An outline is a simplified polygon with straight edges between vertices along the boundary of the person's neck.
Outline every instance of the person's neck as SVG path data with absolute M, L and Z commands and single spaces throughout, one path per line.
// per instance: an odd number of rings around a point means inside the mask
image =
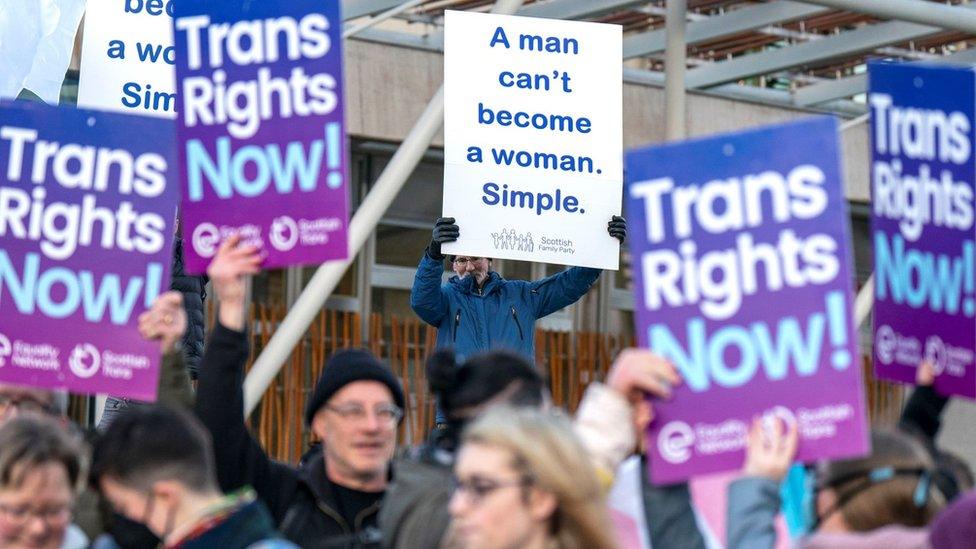
M 209 514 L 224 500 L 225 496 L 218 491 L 207 491 L 202 493 L 187 493 L 175 513 L 172 532 L 165 536 L 167 545 L 174 543 L 184 536 L 202 519 Z
M 545 528 L 538 528 L 527 538 L 522 546 L 523 549 L 546 549 L 550 547 L 550 538 Z
M 330 463 L 326 456 L 325 463 L 326 475 L 331 482 L 345 488 L 365 492 L 380 492 L 386 489 L 388 482 L 387 476 L 385 472 L 378 472 L 368 475 L 358 475 L 343 471 L 343 468 Z

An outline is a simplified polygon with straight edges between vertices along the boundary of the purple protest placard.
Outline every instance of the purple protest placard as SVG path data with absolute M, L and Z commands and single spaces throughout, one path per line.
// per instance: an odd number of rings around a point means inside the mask
M 179 157 L 183 196 L 181 206 L 186 248 L 186 266 L 190 272 L 203 272 L 224 237 L 239 232 L 245 242 L 261 247 L 266 268 L 315 263 L 348 257 L 347 233 L 348 221 L 345 131 L 342 96 L 342 22 L 337 1 L 313 0 L 242 1 L 181 0 L 176 6 L 175 28 Z
M 940 67 L 884 63 L 869 64 L 872 165 L 872 238 L 874 246 L 875 294 L 873 323 L 875 372 L 878 378 L 913 384 L 920 362 L 930 360 L 936 372 L 935 387 L 941 393 L 976 398 L 976 328 L 974 294 L 974 190 L 976 167 L 973 162 L 974 114 L 976 107 L 976 72 L 971 68 Z
M 796 424 L 800 435 L 798 460 L 862 455 L 868 449 L 861 368 L 851 310 L 852 293 L 847 208 L 841 186 L 835 122 L 829 118 L 816 119 L 630 151 L 627 155 L 627 207 L 633 235 L 630 245 L 636 271 L 636 320 L 639 343 L 673 362 L 684 378 L 670 400 L 655 402 L 655 417 L 648 434 L 651 479 L 659 485 L 681 481 L 695 475 L 737 469 L 743 465 L 745 439 L 751 420 L 757 416 Z
M 0 382 L 83 393 L 106 393 L 142 400 L 155 400 L 158 381 L 159 343 L 142 340 L 137 329 L 137 319 L 169 282 L 178 192 L 173 174 L 174 123 L 165 120 L 22 103 L 0 103 Z

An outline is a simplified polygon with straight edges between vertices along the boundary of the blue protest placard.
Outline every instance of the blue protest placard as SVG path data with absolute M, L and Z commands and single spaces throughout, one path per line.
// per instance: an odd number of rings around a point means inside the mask
M 852 298 L 849 223 L 839 167 L 836 123 L 827 117 L 631 151 L 627 155 L 626 205 L 632 229 L 630 245 L 636 268 L 636 320 L 639 343 L 674 362 L 684 380 L 669 401 L 654 402 L 655 418 L 649 431 L 650 470 L 655 483 L 678 482 L 694 475 L 740 468 L 749 423 L 755 416 L 796 424 L 800 437 L 799 460 L 864 454 L 868 447 L 861 369 L 851 309 Z
M 869 66 L 869 97 L 872 162 L 872 236 L 875 271 L 875 300 L 873 321 L 875 373 L 880 378 L 913 384 L 920 362 L 930 360 L 936 372 L 935 387 L 942 393 L 976 398 L 976 302 L 974 270 L 974 185 L 976 181 L 976 166 L 973 161 L 974 115 L 976 108 L 976 72 L 971 68 L 940 67 L 875 62 Z
M 181 207 L 183 226 L 187 236 L 186 265 L 189 272 L 204 272 L 224 237 L 239 233 L 245 243 L 260 247 L 265 268 L 317 263 L 348 257 L 347 153 L 342 90 L 342 22 L 337 1 L 303 0 L 270 0 L 259 2 L 244 0 L 181 0 L 175 7 L 175 32 L 180 175 L 184 191 Z
M 171 121 L 23 103 L 0 103 L 0 381 L 84 393 L 106 393 L 143 400 L 155 400 L 158 380 L 159 344 L 142 339 L 138 331 L 138 317 L 168 285 L 178 197 L 173 160 L 174 125 Z

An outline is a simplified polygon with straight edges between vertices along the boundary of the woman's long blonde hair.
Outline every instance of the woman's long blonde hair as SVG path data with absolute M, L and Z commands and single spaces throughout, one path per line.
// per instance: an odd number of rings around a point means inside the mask
M 587 453 L 575 436 L 567 418 L 531 408 L 513 408 L 501 405 L 491 408 L 474 421 L 465 431 L 462 442 L 481 444 L 505 450 L 513 455 L 512 467 L 530 479 L 533 487 L 556 496 L 557 506 L 549 521 L 550 533 L 559 549 L 609 549 L 616 546 L 603 492 L 600 487 L 595 468 L 589 460 Z

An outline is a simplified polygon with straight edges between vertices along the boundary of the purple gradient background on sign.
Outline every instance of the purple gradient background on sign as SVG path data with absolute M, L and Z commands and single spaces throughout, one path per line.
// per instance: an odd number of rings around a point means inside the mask
M 158 197 L 144 198 L 137 194 L 125 195 L 109 191 L 95 193 L 97 206 L 116 209 L 123 200 L 131 202 L 135 212 L 156 212 L 166 221 L 164 245 L 160 251 L 150 255 L 113 249 L 103 249 L 98 245 L 80 246 L 71 257 L 62 261 L 53 260 L 41 255 L 40 272 L 55 267 L 65 267 L 76 273 L 83 270 L 92 272 L 96 285 L 108 274 L 119 274 L 124 289 L 128 279 L 135 276 L 144 277 L 148 263 L 154 262 L 162 265 L 162 276 L 156 294 L 166 289 L 170 275 L 175 217 L 178 195 L 173 166 L 174 123 L 168 120 L 66 108 L 56 108 L 33 103 L 0 103 L 0 125 L 36 129 L 41 140 L 126 150 L 135 156 L 149 152 L 157 153 L 167 161 L 167 189 Z M 93 323 L 85 319 L 81 308 L 65 319 L 48 318 L 38 309 L 32 314 L 22 314 L 4 288 L 0 294 L 0 332 L 12 341 L 20 340 L 30 344 L 48 344 L 60 349 L 61 369 L 56 371 L 22 369 L 11 366 L 9 358 L 0 370 L 0 381 L 49 389 L 66 389 L 75 393 L 105 393 L 141 400 L 155 400 L 158 385 L 159 343 L 144 340 L 137 331 L 137 316 L 146 309 L 144 299 L 137 299 L 133 312 L 125 326 L 114 325 L 107 319 Z M 101 371 L 86 379 L 75 376 L 67 365 L 67 358 L 76 344 L 90 343 L 102 352 L 127 353 L 148 357 L 150 368 L 133 371 L 133 379 L 127 380 L 105 377 Z M 16 267 L 22 265 L 26 254 L 40 251 L 39 242 L 16 239 L 8 234 L 0 238 L 0 243 Z M 55 181 L 49 170 L 44 186 L 47 192 L 45 202 L 79 203 L 86 191 L 64 188 Z M 28 178 L 15 182 L 7 181 L 8 142 L 0 143 L 0 185 L 28 190 L 34 186 Z M 62 284 L 55 284 L 53 297 L 58 302 L 67 293 Z M 100 238 L 100 229 L 94 232 L 96 243 Z M 29 146 L 27 154 L 32 154 L 33 146 Z
M 972 68 L 941 67 L 887 63 L 871 63 L 869 67 L 869 88 L 871 93 L 884 93 L 892 96 L 894 106 L 963 112 L 973 125 L 976 120 L 976 79 Z M 896 333 L 920 339 L 923 352 L 926 338 L 935 334 L 949 345 L 976 351 L 976 320 L 961 313 L 953 314 L 933 311 L 927 307 L 914 308 L 905 303 L 897 304 L 889 297 L 879 300 L 876 292 L 873 313 L 873 335 L 881 325 L 889 325 Z M 974 241 L 974 228 L 963 231 L 929 224 L 924 227 L 919 241 L 905 243 L 905 250 L 917 249 L 951 257 L 961 257 L 963 241 Z M 961 377 L 942 373 L 936 377 L 935 388 L 941 393 L 976 398 L 976 368 L 971 363 Z M 878 378 L 914 385 L 918 364 L 902 364 L 896 360 L 886 365 L 879 359 L 876 347 L 874 356 L 875 372 Z M 935 160 L 928 162 L 934 177 L 946 170 L 951 172 L 955 181 L 967 183 L 972 188 L 976 182 L 976 168 L 972 159 L 963 165 Z M 899 221 L 877 216 L 872 210 L 871 223 L 872 244 L 877 231 L 892 236 L 900 233 Z M 922 161 L 898 155 L 903 165 L 902 174 L 917 174 Z M 879 154 L 874 148 L 875 130 L 873 119 L 870 125 L 872 161 L 895 159 L 891 154 Z M 971 127 L 969 135 L 971 145 L 976 145 L 976 127 Z
M 759 322 L 768 323 L 772 336 L 781 317 L 797 316 L 803 328 L 809 315 L 825 311 L 825 295 L 831 291 L 842 291 L 847 308 L 846 345 L 839 348 L 831 345 L 826 324 L 818 367 L 814 376 L 802 377 L 790 363 L 785 380 L 769 381 L 761 364 L 752 380 L 737 388 L 718 387 L 713 381 L 707 390 L 695 394 L 685 383 L 676 387 L 670 400 L 653 402 L 655 418 L 648 431 L 648 449 L 651 478 L 657 485 L 678 482 L 697 475 L 740 469 L 745 453 L 739 450 L 709 455 L 694 454 L 687 462 L 676 464 L 664 460 L 655 442 L 662 427 L 672 421 L 715 425 L 732 419 L 749 425 L 754 417 L 776 406 L 784 406 L 794 413 L 800 408 L 811 409 L 834 403 L 847 403 L 854 409 L 852 417 L 838 423 L 837 435 L 814 440 L 801 440 L 798 455 L 799 461 L 860 455 L 868 450 L 867 427 L 864 412 L 861 359 L 852 318 L 849 219 L 842 189 L 837 146 L 837 125 L 831 118 L 822 117 L 776 126 L 630 151 L 627 155 L 627 212 L 632 230 L 631 249 L 636 276 L 635 305 L 638 339 L 641 347 L 649 347 L 649 325 L 666 324 L 682 345 L 687 345 L 686 324 L 690 319 L 703 318 L 707 335 L 728 324 L 747 326 Z M 647 242 L 643 199 L 631 197 L 628 189 L 636 182 L 665 177 L 673 178 L 676 187 L 773 170 L 783 174 L 802 164 L 812 164 L 823 170 L 829 205 L 817 218 L 779 223 L 770 220 L 768 197 L 763 203 L 765 224 L 755 229 L 717 234 L 705 233 L 695 222 L 692 235 L 697 245 L 699 259 L 706 251 L 733 248 L 737 234 L 751 233 L 756 243 L 775 243 L 782 229 L 792 229 L 800 239 L 820 232 L 831 236 L 838 244 L 839 275 L 830 283 L 770 292 L 764 288 L 764 275 L 758 275 L 759 292 L 743 298 L 740 310 L 728 320 L 715 321 L 702 316 L 697 304 L 650 311 L 644 308 L 641 256 L 652 249 L 677 249 L 680 240 L 674 237 L 672 212 L 665 207 L 665 240 L 659 243 Z M 837 371 L 830 364 L 833 351 L 846 349 L 853 359 L 848 369 Z M 734 365 L 739 353 L 726 352 L 725 360 Z
M 194 273 L 204 272 L 211 259 L 196 254 L 190 237 L 201 222 L 234 227 L 251 224 L 261 227 L 265 268 L 318 263 L 348 257 L 348 173 L 343 90 L 341 20 L 338 2 L 315 0 L 264 1 L 258 2 L 235 0 L 216 2 L 205 0 L 179 0 L 173 23 L 181 17 L 208 14 L 212 23 L 241 21 L 291 16 L 298 20 L 308 13 L 320 13 L 328 17 L 331 48 L 323 58 L 290 60 L 283 58 L 273 63 L 240 66 L 230 65 L 225 52 L 225 63 L 219 68 L 225 71 L 227 85 L 233 82 L 256 79 L 258 69 L 268 67 L 273 77 L 288 77 L 295 66 L 303 68 L 307 77 L 320 73 L 330 73 L 336 80 L 337 105 L 334 111 L 326 115 L 295 116 L 262 121 L 256 135 L 244 140 L 229 137 L 232 151 L 247 145 L 285 144 L 296 141 L 303 142 L 305 153 L 313 140 L 325 140 L 326 124 L 339 123 L 339 161 L 336 170 L 329 170 L 326 144 L 315 191 L 305 192 L 295 188 L 289 195 L 278 194 L 272 182 L 260 196 L 250 197 L 236 195 L 228 199 L 218 198 L 204 177 L 204 199 L 196 203 L 187 200 L 186 141 L 199 138 L 214 159 L 217 138 L 229 135 L 224 124 L 186 128 L 180 114 L 177 129 L 181 187 L 185 194 L 181 206 L 187 270 Z M 280 215 L 290 215 L 294 220 L 336 217 L 342 222 L 341 228 L 330 232 L 327 243 L 304 245 L 300 242 L 289 251 L 280 251 L 271 246 L 267 238 L 273 220 Z M 205 42 L 202 68 L 191 71 L 188 66 L 186 33 L 173 29 L 177 54 L 177 111 L 183 113 L 182 79 L 193 76 L 211 76 L 214 69 L 208 67 Z M 337 171 L 342 177 L 342 185 L 333 190 L 325 182 L 330 171 Z M 245 174 L 253 174 L 253 163 L 248 163 Z

